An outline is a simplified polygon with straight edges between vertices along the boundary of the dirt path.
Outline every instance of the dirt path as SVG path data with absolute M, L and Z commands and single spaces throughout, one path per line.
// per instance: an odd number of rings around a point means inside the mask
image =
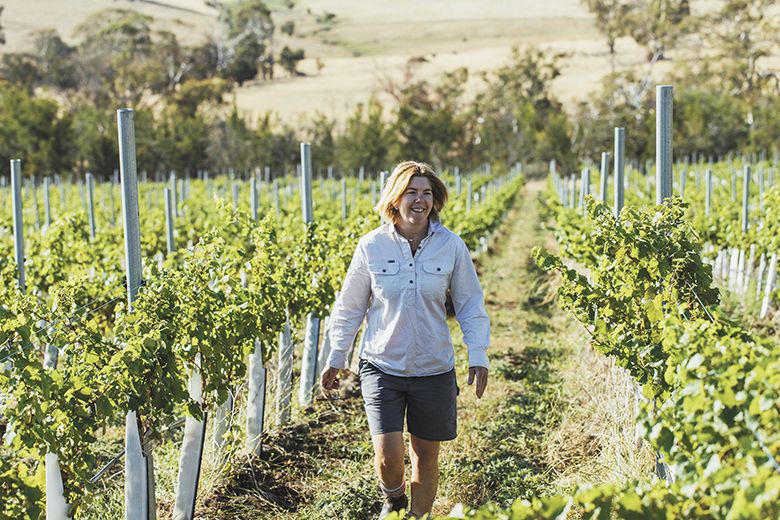
M 444 477 L 436 511 L 445 514 L 458 503 L 475 505 L 492 502 L 507 506 L 516 498 L 538 495 L 550 490 L 556 474 L 550 468 L 546 445 L 549 435 L 557 428 L 561 413 L 559 368 L 569 354 L 568 346 L 577 342 L 577 329 L 555 305 L 548 277 L 537 268 L 529 254 L 534 246 L 549 244 L 551 236 L 540 228 L 537 199 L 544 188 L 544 181 L 529 181 L 493 244 L 491 253 L 480 265 L 480 276 L 486 295 L 486 303 L 492 323 L 491 366 L 490 390 L 479 403 L 468 388 L 460 405 L 462 426 L 459 439 L 444 449 L 442 471 Z
M 492 323 L 491 378 L 486 396 L 478 402 L 471 387 L 466 386 L 467 358 L 455 320 L 451 324 L 456 345 L 457 373 L 460 386 L 458 439 L 444 445 L 441 460 L 441 484 L 434 512 L 445 515 L 457 504 L 479 505 L 490 501 L 509 506 L 514 498 L 538 495 L 550 489 L 556 473 L 551 471 L 545 443 L 561 419 L 559 401 L 561 381 L 557 370 L 567 351 L 565 345 L 576 341 L 578 332 L 549 298 L 550 288 L 546 275 L 538 270 L 530 257 L 531 247 L 549 242 L 549 235 L 540 229 L 536 198 L 544 188 L 543 180 L 529 182 L 494 239 L 490 253 L 479 260 L 479 270 Z M 380 499 L 373 475 L 370 439 L 357 388 L 352 386 L 336 400 L 320 400 L 300 423 L 274 435 L 269 441 L 263 458 L 236 468 L 229 484 L 214 497 L 205 501 L 202 515 L 209 518 L 373 518 L 378 511 Z

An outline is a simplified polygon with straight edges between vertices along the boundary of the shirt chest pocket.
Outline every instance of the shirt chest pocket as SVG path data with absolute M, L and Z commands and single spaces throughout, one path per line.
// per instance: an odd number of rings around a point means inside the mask
M 383 263 L 369 264 L 369 270 L 371 278 L 371 289 L 375 297 L 383 298 L 387 298 L 398 295 L 401 291 L 400 276 L 400 269 L 398 263 L 392 263 L 387 262 Z
M 453 269 L 453 264 L 442 261 L 428 261 L 423 264 L 422 269 L 423 273 L 420 284 L 422 292 L 426 297 L 439 300 L 444 301 L 446 296 L 446 292 L 449 286 L 450 279 Z

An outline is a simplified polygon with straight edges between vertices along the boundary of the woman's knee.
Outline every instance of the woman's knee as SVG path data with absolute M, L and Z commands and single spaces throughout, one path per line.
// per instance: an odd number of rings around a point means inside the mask
M 403 465 L 404 451 L 404 447 L 402 434 L 400 433 L 394 433 L 375 436 L 373 440 L 376 464 L 382 467 L 392 468 Z
M 429 441 L 412 436 L 410 443 L 411 450 L 410 448 L 412 462 L 416 465 L 422 467 L 434 467 L 438 465 L 438 457 L 440 449 L 440 441 Z

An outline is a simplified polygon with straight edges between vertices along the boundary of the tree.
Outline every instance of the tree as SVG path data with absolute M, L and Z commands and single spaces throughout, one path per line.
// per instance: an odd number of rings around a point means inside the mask
M 777 116 L 780 111 L 780 96 L 776 95 L 766 95 L 757 100 L 753 108 L 754 118 L 754 123 L 750 126 L 752 143 L 751 144 L 752 151 L 764 151 L 776 150 L 780 141 L 780 120 Z
M 179 110 L 176 105 L 168 105 L 162 113 L 155 125 L 153 150 L 156 157 L 152 157 L 155 166 L 167 171 L 173 170 L 181 172 L 192 171 L 205 167 L 208 163 L 209 135 L 209 126 L 205 118 L 196 113 L 186 113 Z
M 780 95 L 780 81 L 777 76 L 776 68 L 772 66 L 771 58 L 780 52 L 780 21 L 771 9 L 777 4 L 777 0 L 726 0 L 719 11 L 710 17 L 707 33 L 709 41 L 717 52 L 708 60 L 711 69 L 719 74 L 719 81 L 725 81 L 730 94 L 735 96 L 750 97 L 754 102 L 764 89 Z
M 169 107 L 174 107 L 185 115 L 190 117 L 195 115 L 200 107 L 205 105 L 211 107 L 216 108 L 220 107 L 223 102 L 223 98 L 231 89 L 230 84 L 219 78 L 215 78 L 204 80 L 190 80 L 183 83 L 174 91 L 169 96 Z
M 414 80 L 414 71 L 421 60 L 413 58 L 407 62 L 404 78 L 399 82 L 387 79 L 383 88 L 395 101 L 395 122 L 392 127 L 395 134 L 391 156 L 395 158 L 410 158 L 432 162 L 438 169 L 452 161 L 457 155 L 465 136 L 463 129 L 465 119 L 462 114 L 464 103 L 462 99 L 464 85 L 468 77 L 468 69 L 462 68 L 446 73 L 438 84 L 432 85 L 426 80 Z
M 574 118 L 575 124 L 573 142 L 573 149 L 577 157 L 593 157 L 603 151 L 611 151 L 615 127 L 623 127 L 630 138 L 625 141 L 625 156 L 641 159 L 652 157 L 654 150 L 654 95 L 651 89 L 642 89 L 640 80 L 634 71 L 608 74 L 602 81 L 602 86 L 599 92 L 580 104 Z
M 165 72 L 165 76 L 160 76 L 159 80 L 165 80 L 165 84 L 150 85 L 152 90 L 159 91 L 168 90 L 172 91 L 179 83 L 183 81 L 185 74 L 193 67 L 189 60 L 189 56 L 179 43 L 174 33 L 166 30 L 155 32 L 156 39 L 153 43 L 153 53 L 164 68 Z
M 605 35 L 611 59 L 614 59 L 615 51 L 615 45 L 617 38 L 627 35 L 625 21 L 630 8 L 628 3 L 624 0 L 581 0 L 581 3 L 595 16 L 597 28 Z
M 330 165 L 334 164 L 336 153 L 335 129 L 336 125 L 335 121 L 324 114 L 317 112 L 306 126 L 306 137 L 316 152 L 312 157 L 314 171 L 320 171 Z
M 31 94 L 40 77 L 40 73 L 38 69 L 36 59 L 32 54 L 26 53 L 7 53 L 2 55 L 0 62 L 0 76 L 6 81 L 11 84 L 24 89 Z
M 210 39 L 203 43 L 192 47 L 185 48 L 186 59 L 185 60 L 189 67 L 186 73 L 186 77 L 190 79 L 201 80 L 211 78 L 217 75 L 219 70 L 219 50 L 217 42 L 212 39 Z
M 383 120 L 383 106 L 373 95 L 366 104 L 359 103 L 347 121 L 343 131 L 336 141 L 336 146 L 338 162 L 343 170 L 356 169 L 364 165 L 369 171 L 377 171 L 387 167 L 388 154 L 392 144 L 392 131 Z
M 710 89 L 705 86 L 687 85 L 675 90 L 673 118 L 673 134 L 675 138 L 675 153 L 679 156 L 690 156 L 695 152 L 708 156 L 716 156 L 726 150 L 734 150 L 744 147 L 747 143 L 749 128 L 744 116 L 744 107 L 740 100 L 721 90 Z
M 262 44 L 251 35 L 247 35 L 237 42 L 236 42 L 232 50 L 232 57 L 222 70 L 222 77 L 237 82 L 240 87 L 245 82 L 254 79 L 258 73 L 258 61 L 260 57 L 264 52 L 264 48 Z
M 464 158 L 468 164 L 474 165 L 487 161 L 497 163 L 511 164 L 518 160 L 529 161 L 547 161 L 554 158 L 561 164 L 571 167 L 576 166 L 576 159 L 571 149 L 571 129 L 562 105 L 552 93 L 552 83 L 560 74 L 560 64 L 561 54 L 548 54 L 538 49 L 531 48 L 523 50 L 514 47 L 509 61 L 483 77 L 484 88 L 475 98 L 471 105 L 468 118 L 465 124 L 468 137 Z
M 303 49 L 292 50 L 287 46 L 285 46 L 280 53 L 279 60 L 280 65 L 292 76 L 298 75 L 297 66 L 300 61 L 304 59 L 304 53 Z
M 218 54 L 218 69 L 224 77 L 241 83 L 255 78 L 259 69 L 264 79 L 268 77 L 273 78 L 273 39 L 275 27 L 271 11 L 262 0 L 240 0 L 230 4 L 220 4 L 220 14 L 219 19 L 224 34 L 217 40 Z
M 652 62 L 666 58 L 665 53 L 693 28 L 692 24 L 689 0 L 632 0 L 623 20 L 626 25 L 628 34 L 639 44 L 647 48 L 647 61 Z
M 35 32 L 34 45 L 35 53 L 41 83 L 63 90 L 74 88 L 78 85 L 79 78 L 74 67 L 73 58 L 77 50 L 63 41 L 55 29 L 47 29 Z
M 82 107 L 74 113 L 73 124 L 76 152 L 77 166 L 80 173 L 90 171 L 97 175 L 105 175 L 113 170 L 119 162 L 118 151 L 116 140 L 116 130 L 112 123 L 113 115 L 111 108 L 101 109 L 95 106 L 86 105 Z M 143 128 L 136 121 L 135 125 L 136 129 Z M 135 115 L 143 114 L 139 112 Z
M 294 35 L 295 31 L 295 22 L 293 21 L 287 21 L 282 25 L 280 30 L 284 34 L 291 37 Z
M 79 90 L 86 93 L 94 103 L 102 107 L 113 106 L 117 104 L 136 107 L 142 104 L 145 97 L 168 85 L 165 66 L 160 62 L 155 50 L 151 25 L 153 21 L 151 17 L 131 11 L 118 9 L 102 10 L 90 17 L 75 30 L 85 39 L 79 47 L 77 63 L 80 81 Z
M 0 45 L 4 45 L 6 42 L 6 40 L 3 26 L 1 24 L 0 27 Z M 0 6 L 0 14 L 1 16 L 4 9 L 4 6 Z
M 596 18 L 597 27 L 606 36 L 610 54 L 614 56 L 614 46 L 617 38 L 623 36 L 631 36 L 638 44 L 647 48 L 647 58 L 651 63 L 664 58 L 664 53 L 675 45 L 679 39 L 692 29 L 691 22 L 689 0 L 580 0 Z
M 55 172 L 65 172 L 71 170 L 74 153 L 72 142 L 74 137 L 71 116 L 67 114 L 60 115 L 57 103 L 52 100 L 32 97 L 24 88 L 4 86 L 0 88 L 0 159 L 6 163 L 12 158 L 20 158 L 24 159 L 26 175 L 45 175 Z

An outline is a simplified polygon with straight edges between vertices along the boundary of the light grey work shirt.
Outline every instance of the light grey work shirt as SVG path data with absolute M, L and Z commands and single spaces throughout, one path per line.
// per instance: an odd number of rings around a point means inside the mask
M 365 317 L 366 328 L 360 347 L 360 356 L 387 374 L 399 376 L 427 376 L 445 373 L 454 368 L 454 351 L 446 318 L 445 302 L 447 290 L 450 290 L 457 320 L 460 325 L 468 351 L 470 366 L 488 367 L 487 348 L 489 344 L 490 324 L 483 302 L 483 295 L 469 251 L 462 239 L 439 222 L 431 219 L 428 232 L 413 257 L 408 241 L 398 233 L 392 223 L 387 223 L 363 236 L 359 241 L 339 296 L 331 314 L 330 331 L 331 351 L 326 365 L 345 370 L 355 337 Z

